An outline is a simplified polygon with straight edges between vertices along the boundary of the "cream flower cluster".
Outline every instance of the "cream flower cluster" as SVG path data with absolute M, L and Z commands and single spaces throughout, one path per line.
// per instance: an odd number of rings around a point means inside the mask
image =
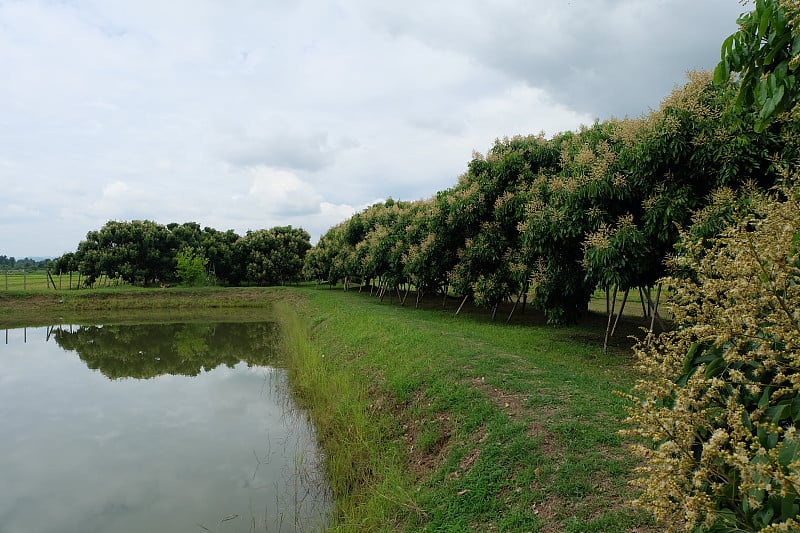
M 712 242 L 685 242 L 685 254 L 677 259 L 690 275 L 684 279 L 668 279 L 677 329 L 639 343 L 635 349 L 645 376 L 627 397 L 631 403 L 626 434 L 638 436 L 635 451 L 644 459 L 635 483 L 643 490 L 637 502 L 651 510 L 673 530 L 702 531 L 800 531 L 800 372 L 800 188 L 780 190 L 776 196 L 756 198 L 752 214 Z

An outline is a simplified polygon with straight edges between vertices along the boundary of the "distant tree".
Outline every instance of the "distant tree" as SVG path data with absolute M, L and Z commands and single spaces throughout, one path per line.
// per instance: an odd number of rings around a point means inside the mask
M 458 260 L 451 272 L 451 284 L 455 292 L 465 296 L 471 295 L 477 305 L 496 309 L 499 304 L 527 291 L 530 270 L 523 257 L 520 227 L 526 219 L 527 192 L 540 173 L 552 170 L 560 158 L 559 151 L 541 135 L 498 139 L 485 157 L 475 153 L 466 174 L 461 177 L 454 193 L 459 200 L 452 205 L 456 208 L 463 202 L 468 213 L 462 214 L 451 211 L 450 216 L 455 220 L 461 220 L 463 242 L 458 252 Z
M 344 253 L 344 247 L 342 243 L 343 228 L 347 221 L 331 228 L 324 234 L 320 238 L 317 244 L 306 253 L 302 272 L 305 279 L 318 281 L 317 283 L 327 282 L 332 285 L 339 279 L 336 267 L 336 258 Z
M 208 260 L 208 268 L 215 281 L 230 285 L 241 283 L 244 279 L 244 271 L 241 260 L 236 255 L 236 243 L 242 238 L 231 229 L 224 232 L 208 227 L 202 230 L 201 241 L 201 247 L 205 256 Z
M 8 257 L 4 255 L 0 255 L 0 267 L 7 268 L 14 268 L 16 264 L 16 259 L 12 256 L 13 257 Z
M 53 260 L 52 267 L 55 273 L 78 271 L 78 265 L 75 258 L 75 253 L 69 252 Z
M 89 286 L 105 272 L 111 277 L 117 277 L 118 273 L 109 259 L 109 256 L 101 248 L 99 231 L 92 230 L 87 233 L 86 239 L 80 242 L 72 260 L 79 273 L 84 276 L 84 283 Z
M 250 232 L 242 238 L 231 229 L 223 232 L 207 227 L 202 230 L 196 222 L 161 224 L 146 220 L 129 221 L 110 221 L 98 230 L 90 231 L 73 254 L 66 254 L 53 263 L 59 268 L 78 270 L 84 277 L 85 283 L 90 285 L 103 275 L 113 278 L 119 278 L 129 283 L 147 285 L 178 280 L 187 283 L 197 283 L 198 264 L 203 264 L 203 280 L 212 279 L 228 285 L 247 283 L 267 285 L 297 281 L 302 279 L 303 262 L 307 251 L 311 248 L 310 236 L 304 229 L 288 226 Z
M 443 219 L 440 207 L 435 198 L 414 202 L 409 208 L 409 223 L 406 229 L 407 237 L 407 246 L 403 256 L 404 274 L 417 289 L 417 305 L 426 293 L 434 293 L 444 291 L 448 281 L 448 273 L 455 260 L 455 249 L 449 249 L 445 240 L 448 234 L 442 225 Z
M 172 247 L 173 245 L 179 250 L 185 248 L 199 249 L 202 245 L 202 239 L 203 235 L 200 225 L 195 222 L 187 222 L 182 224 L 174 223 L 167 224 L 166 227 L 170 234 Z
M 156 280 L 165 281 L 173 279 L 175 270 L 175 252 L 171 245 L 169 231 L 165 226 L 147 220 L 141 221 L 136 220 L 129 222 L 110 221 L 98 231 L 90 231 L 85 240 L 80 243 L 75 255 L 80 270 L 86 277 L 86 281 L 90 284 L 102 275 L 110 277 L 119 277 L 131 284 L 153 284 Z
M 267 230 L 275 244 L 271 260 L 275 268 L 277 277 L 277 284 L 283 284 L 289 282 L 296 282 L 302 279 L 302 268 L 305 255 L 311 247 L 309 234 L 303 229 L 290 226 L 279 226 Z
M 236 253 L 243 258 L 245 266 L 245 280 L 250 283 L 258 285 L 274 285 L 301 280 L 304 257 L 310 246 L 310 236 L 304 229 L 285 226 L 264 230 L 250 231 L 236 243 Z
M 7 259 L 5 267 L 29 270 L 44 269 L 48 268 L 52 263 L 52 259 L 45 259 L 39 260 L 27 257 L 20 259 L 16 259 L 12 257 Z
M 611 121 L 581 128 L 578 133 L 568 132 L 552 138 L 550 148 L 560 154 L 557 164 L 537 175 L 525 192 L 524 218 L 520 224 L 522 256 L 526 271 L 530 273 L 530 282 L 535 305 L 544 311 L 549 324 L 575 323 L 585 312 L 597 282 L 587 277 L 582 262 L 582 244 L 587 234 L 597 229 L 602 222 L 628 210 L 631 204 L 630 191 L 617 171 L 619 145 L 614 136 L 617 125 Z
M 379 279 L 385 290 L 394 289 L 404 281 L 403 256 L 406 250 L 406 229 L 409 223 L 410 202 L 395 201 L 391 198 L 382 203 L 378 203 L 367 209 L 360 217 L 365 231 L 362 241 L 355 245 L 355 260 L 351 264 L 351 276 L 372 279 Z

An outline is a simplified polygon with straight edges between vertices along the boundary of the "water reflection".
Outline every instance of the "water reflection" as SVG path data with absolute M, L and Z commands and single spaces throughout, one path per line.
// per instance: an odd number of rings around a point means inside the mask
M 194 376 L 222 365 L 232 368 L 242 360 L 249 365 L 274 366 L 278 361 L 278 325 L 272 322 L 262 323 L 215 323 L 156 324 L 62 327 L 51 329 L 51 335 L 62 349 L 76 352 L 89 368 L 98 370 L 111 379 L 130 377 L 142 379 L 155 377 L 164 374 Z
M 328 505 L 328 491 L 318 471 L 314 436 L 304 416 L 292 407 L 284 371 L 271 366 L 278 361 L 275 324 L 228 324 L 221 323 L 86 327 L 38 328 L 11 331 L 8 345 L 0 345 L 0 468 L 0 529 L 3 533 L 177 531 L 306 531 L 323 522 Z

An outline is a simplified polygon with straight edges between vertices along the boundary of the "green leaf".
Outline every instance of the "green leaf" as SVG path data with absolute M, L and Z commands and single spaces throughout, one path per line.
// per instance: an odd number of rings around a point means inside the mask
M 782 444 L 778 456 L 779 464 L 784 467 L 788 467 L 791 462 L 796 458 L 800 449 L 800 441 L 796 440 L 785 440 Z
M 716 357 L 706 368 L 704 373 L 705 377 L 710 378 L 718 375 L 724 370 L 725 362 L 724 357 Z
M 746 428 L 751 431 L 752 431 L 753 428 L 750 416 L 747 410 L 743 410 L 742 413 L 742 422 L 745 428 Z
M 768 449 L 772 449 L 776 447 L 778 442 L 779 436 L 775 433 L 768 433 L 767 436 L 767 441 L 765 447 Z
M 767 431 L 763 425 L 759 425 L 757 429 L 757 436 L 761 445 L 767 448 L 768 436 Z M 751 460 L 756 463 L 760 456 L 756 456 Z
M 800 421 L 800 397 L 794 397 L 791 402 L 791 417 L 795 422 Z
M 698 351 L 703 345 L 698 342 L 694 342 L 690 347 L 688 351 L 684 360 L 683 369 L 683 373 L 688 373 L 692 368 L 694 359 Z
M 793 496 L 789 496 L 781 498 L 781 520 L 784 521 L 797 516 L 800 511 L 800 506 L 795 500 Z
M 774 515 L 774 510 L 771 506 L 767 506 L 761 510 L 757 515 L 759 515 L 761 519 L 761 525 L 766 526 L 770 523 Z
M 715 85 L 722 85 L 728 82 L 730 78 L 730 67 L 728 63 L 727 59 L 722 59 L 715 68 L 713 81 Z
M 789 414 L 788 404 L 782 403 L 777 405 L 769 407 L 765 411 L 765 416 L 769 417 L 770 421 L 777 424 L 779 422 L 783 419 L 788 417 L 790 413 Z
M 782 54 L 787 46 L 789 45 L 791 37 L 787 34 L 776 35 L 775 33 L 770 33 L 770 41 L 767 46 L 768 53 L 764 56 L 764 65 L 771 65 L 775 60 L 778 54 Z
M 775 104 L 775 108 L 778 108 L 782 101 L 785 93 L 785 86 L 781 83 L 774 92 L 771 99 Z
M 769 26 L 770 21 L 772 13 L 768 10 L 764 9 L 760 17 L 757 32 L 758 37 L 763 37 L 766 33 Z
M 756 0 L 755 11 L 745 16 L 751 22 L 755 22 L 755 17 L 759 17 L 761 13 L 765 11 L 766 7 L 765 0 Z
M 731 54 L 733 48 L 733 44 L 736 34 L 732 34 L 725 39 L 722 44 L 721 49 L 721 61 L 726 61 L 727 57 Z
M 762 79 L 755 84 L 754 90 L 754 95 L 755 101 L 759 107 L 763 106 L 766 104 L 768 97 L 768 88 L 766 80 Z
M 774 115 L 780 104 L 783 98 L 784 92 L 784 88 L 782 85 L 774 90 L 770 89 L 772 96 L 767 99 L 759 114 L 759 119 L 769 123 L 770 118 Z

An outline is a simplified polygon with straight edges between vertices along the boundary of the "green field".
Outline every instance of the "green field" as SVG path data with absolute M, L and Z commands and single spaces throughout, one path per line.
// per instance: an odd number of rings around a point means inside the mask
M 326 455 L 326 466 L 335 494 L 336 512 L 331 529 L 341 531 L 504 531 L 591 532 L 659 531 L 649 517 L 632 509 L 627 502 L 634 496 L 627 484 L 635 463 L 618 431 L 625 403 L 613 391 L 630 389 L 635 377 L 625 335 L 620 333 L 608 353 L 602 351 L 605 316 L 591 315 L 584 326 L 558 329 L 542 325 L 543 319 L 529 310 L 511 325 L 491 321 L 488 313 L 470 308 L 454 317 L 455 301 L 444 311 L 439 300 L 427 309 L 407 308 L 357 292 L 304 287 L 274 289 L 145 289 L 0 293 L 0 326 L 58 322 L 153 318 L 159 314 L 197 317 L 222 310 L 229 317 L 263 312 L 275 303 L 281 308 L 294 355 L 289 366 L 294 391 L 314 420 Z M 624 333 L 636 332 L 635 324 L 626 324 Z
M 0 270 L 0 290 L 43 290 L 48 288 L 49 282 L 47 279 L 45 271 L 35 271 L 7 270 Z M 56 277 L 56 284 L 58 282 Z
M 0 290 L 8 290 L 12 291 L 25 290 L 53 290 L 52 283 L 48 280 L 46 271 L 42 270 L 29 271 L 15 270 L 0 270 Z M 63 290 L 76 289 L 78 285 L 78 275 L 76 271 L 72 276 L 71 281 L 69 273 L 60 275 L 54 273 L 53 280 L 57 288 Z

